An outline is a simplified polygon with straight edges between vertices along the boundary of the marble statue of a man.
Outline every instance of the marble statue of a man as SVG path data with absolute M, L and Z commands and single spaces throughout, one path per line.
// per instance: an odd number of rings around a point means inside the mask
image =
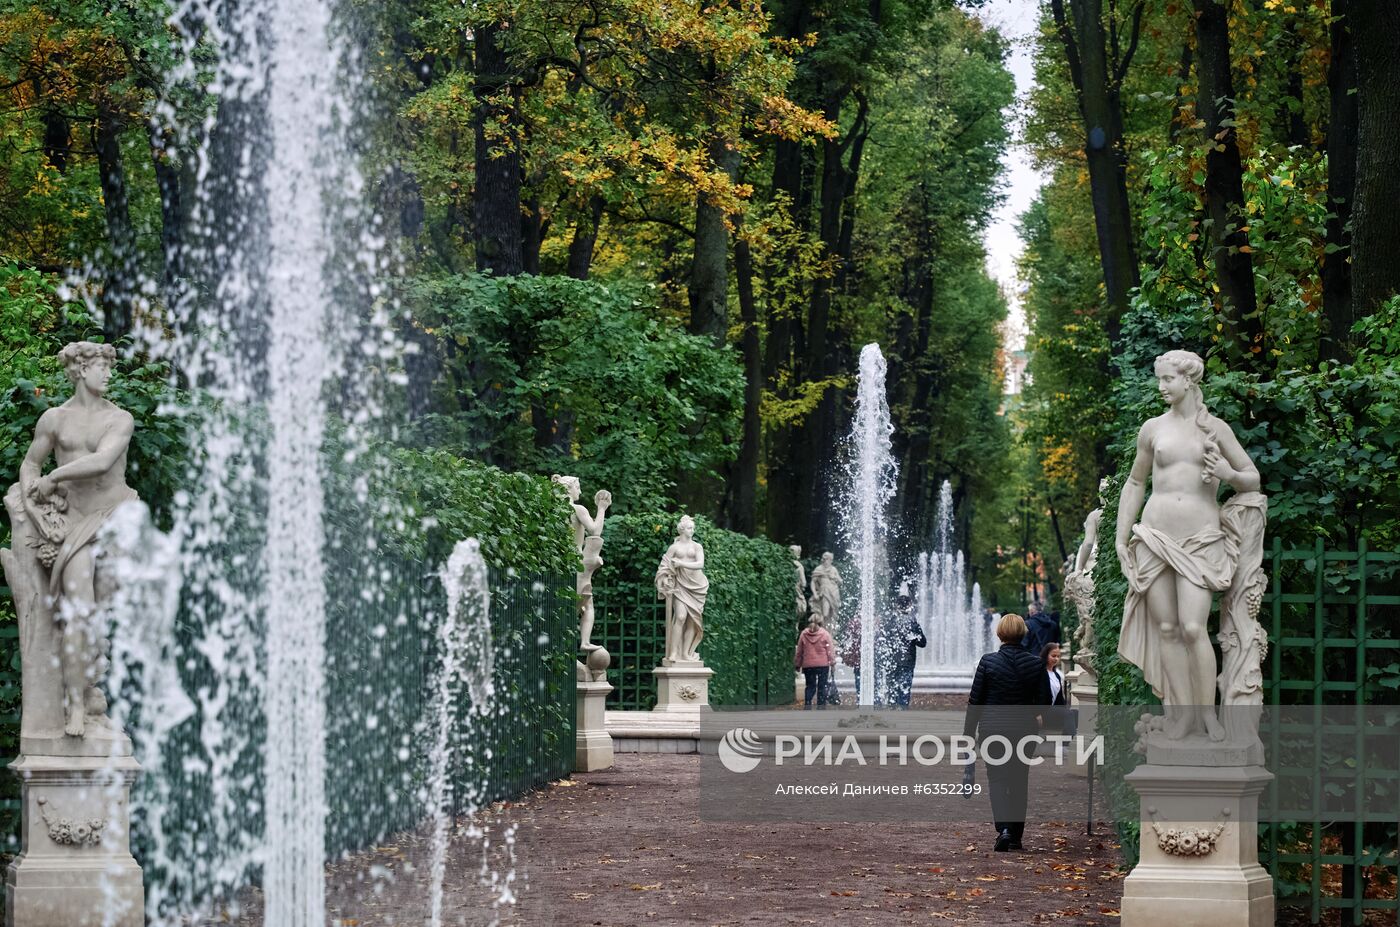
M 812 596 L 811 600 L 813 613 L 820 617 L 825 627 L 834 627 L 839 612 L 841 597 L 840 587 L 841 578 L 834 564 L 834 555 L 830 552 L 824 552 L 818 566 L 813 569 L 811 579 Z
M 47 740 L 56 736 L 60 713 L 63 735 L 82 738 L 95 730 L 110 731 L 106 700 L 99 685 L 106 674 L 108 646 L 98 618 L 102 586 L 96 569 L 94 543 L 99 530 L 120 505 L 138 497 L 125 481 L 127 454 L 134 427 L 132 415 L 104 398 L 116 354 L 111 345 L 75 341 L 58 354 L 75 392 L 66 402 L 43 413 L 20 468 L 19 482 L 10 488 L 5 498 L 13 529 L 11 550 L 0 552 L 18 612 L 24 675 L 22 738 Z M 57 464 L 47 475 L 42 471 L 51 454 Z
M 689 516 L 683 516 L 678 523 L 677 536 L 664 554 L 655 576 L 655 584 L 658 596 L 666 601 L 665 652 L 663 666 L 699 662 L 698 647 L 703 637 L 703 612 L 708 592 L 709 582 L 703 571 L 704 563 L 704 548 L 693 539 L 695 523 Z
M 598 490 L 594 497 L 596 516 L 591 516 L 586 507 L 578 502 L 582 490 L 578 478 L 573 476 L 554 475 L 551 481 L 565 488 L 572 510 L 570 521 L 575 549 L 580 555 L 583 568 L 576 576 L 576 590 L 579 597 L 578 609 L 580 617 L 580 650 L 587 654 L 600 648 L 590 641 L 595 618 L 595 611 L 592 578 L 602 564 L 601 551 L 606 513 L 612 502 L 612 495 L 606 490 Z
M 1229 426 L 1207 411 L 1200 386 L 1205 364 L 1195 353 L 1178 350 L 1159 356 L 1154 364 L 1159 392 L 1169 411 L 1146 422 L 1139 432 L 1135 462 L 1121 493 L 1115 544 L 1123 572 L 1129 583 L 1118 650 L 1124 659 L 1138 666 L 1166 709 L 1164 732 L 1173 741 L 1204 733 L 1215 742 L 1249 735 L 1248 730 L 1229 731 L 1215 712 L 1215 687 L 1219 682 L 1223 705 L 1260 704 L 1262 681 L 1259 666 L 1266 640 L 1256 618 L 1264 578 L 1260 567 L 1267 500 L 1260 492 L 1260 475 Z M 1215 656 L 1206 629 L 1215 592 L 1222 592 L 1220 637 L 1226 665 L 1218 680 Z M 1222 511 L 1216 495 L 1222 481 L 1236 490 Z M 1146 484 L 1150 475 L 1153 493 L 1147 498 Z
M 805 568 L 801 561 L 801 546 L 793 545 L 788 548 L 794 562 L 796 585 L 795 609 L 798 621 L 803 621 L 807 614 L 808 602 L 806 593 L 807 579 Z

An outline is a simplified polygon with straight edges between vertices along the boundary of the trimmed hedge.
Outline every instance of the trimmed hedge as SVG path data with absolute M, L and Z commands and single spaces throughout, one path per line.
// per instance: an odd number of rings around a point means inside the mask
M 569 528 L 571 509 L 563 492 L 546 477 L 507 471 L 459 456 L 442 448 L 415 449 L 391 447 L 378 449 L 381 481 L 372 494 L 375 498 L 393 500 L 394 506 L 388 511 L 369 513 L 348 486 L 338 486 L 335 493 L 328 492 L 328 507 L 341 527 L 375 524 L 385 545 L 394 553 L 435 564 L 446 558 L 457 540 L 478 538 L 485 561 L 495 569 L 525 574 L 574 574 L 580 566 Z
M 792 648 L 795 644 L 793 610 L 794 571 L 789 553 L 778 544 L 716 527 L 705 517 L 696 517 L 695 539 L 705 548 L 705 574 L 710 582 L 704 617 L 704 637 L 699 651 L 706 665 L 715 671 L 709 691 L 711 705 L 736 705 L 753 701 L 751 682 L 757 678 L 784 680 L 790 693 Z M 664 553 L 674 539 L 680 514 L 653 513 L 608 517 L 604 534 L 603 565 L 593 579 L 601 623 L 610 609 L 656 602 L 654 575 Z M 635 668 L 650 681 L 651 666 Z M 656 638 L 665 638 L 661 620 L 657 621 Z

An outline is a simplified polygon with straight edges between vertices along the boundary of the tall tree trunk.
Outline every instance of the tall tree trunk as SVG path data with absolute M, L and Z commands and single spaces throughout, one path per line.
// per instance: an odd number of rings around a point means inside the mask
M 727 328 L 728 268 L 729 234 L 723 209 L 701 192 L 696 199 L 695 238 L 688 291 L 691 312 L 690 327 L 691 333 L 707 335 L 719 346 L 725 345 Z M 715 138 L 710 145 L 712 162 L 732 181 L 737 175 L 739 165 L 738 150 L 724 138 Z
M 1280 99 L 1278 113 L 1279 133 L 1291 147 L 1308 147 L 1311 140 L 1307 125 L 1304 99 L 1303 70 L 1304 44 L 1301 36 L 1294 28 L 1285 32 L 1283 46 L 1289 59 L 1286 82 L 1286 91 Z
M 797 501 L 806 526 L 802 533 L 807 542 L 828 547 L 833 537 L 829 519 L 831 495 L 830 474 L 838 433 L 840 390 L 828 386 L 805 422 L 803 432 L 805 453 L 798 462 Z M 839 247 L 842 211 L 847 196 L 849 177 L 846 156 L 855 136 L 849 131 L 843 139 L 824 141 L 821 188 L 819 195 L 818 232 L 825 254 L 840 259 Z M 830 332 L 830 320 L 835 280 L 819 279 L 813 285 L 806 330 L 806 378 L 809 382 L 828 379 L 838 372 L 837 346 Z M 841 107 L 850 89 L 842 88 L 829 95 L 824 106 L 824 116 L 833 123 L 839 122 Z M 864 100 L 853 129 L 863 128 L 866 113 Z
M 524 273 L 538 276 L 540 272 L 540 257 L 543 241 L 547 233 L 548 223 L 544 217 L 538 197 L 533 197 L 526 203 L 521 215 L 521 227 L 522 267 Z
M 172 305 L 179 299 L 177 288 L 183 275 L 180 258 L 182 222 L 181 179 L 174 133 L 158 126 L 153 121 L 148 123 L 148 136 L 161 210 L 161 241 L 163 260 L 163 280 L 167 302 Z
M 1352 250 L 1353 315 L 1359 319 L 1371 314 L 1380 302 L 1400 291 L 1400 163 L 1400 54 L 1396 54 L 1396 43 L 1400 38 L 1400 5 L 1391 0 L 1350 0 L 1358 82 L 1357 105 L 1358 122 L 1355 199 Z
M 1352 309 L 1351 222 L 1355 198 L 1357 146 L 1357 65 L 1351 29 L 1350 0 L 1331 0 L 1330 54 L 1328 78 L 1330 109 L 1327 136 L 1329 214 L 1326 229 L 1327 253 L 1323 256 L 1322 279 L 1324 309 L 1328 324 L 1327 338 L 1323 342 L 1323 356 L 1337 358 L 1346 357 L 1350 329 L 1354 321 Z
M 770 275 L 765 286 L 765 307 L 767 335 L 763 356 L 763 383 L 780 399 L 791 399 L 791 387 L 803 376 L 801 348 L 805 341 L 796 308 L 801 304 L 802 292 L 790 276 L 786 285 Z M 799 430 L 789 425 L 776 425 L 770 429 L 767 440 L 767 470 L 770 475 L 767 486 L 765 513 L 766 534 L 775 540 L 794 541 L 799 540 L 801 509 L 798 494 L 797 470 L 802 457 Z M 784 200 L 795 228 L 804 232 L 810 227 L 811 205 L 811 147 L 780 139 L 775 144 L 772 196 Z M 771 264 L 780 272 L 789 270 L 796 260 L 796 254 L 780 253 L 772 258 Z
M 71 126 L 66 116 L 57 108 L 44 110 L 41 117 L 44 128 L 42 147 L 47 161 L 60 174 L 65 174 L 71 150 Z
M 1051 8 L 1066 55 L 1085 131 L 1085 151 L 1108 309 L 1105 327 L 1115 350 L 1119 345 L 1120 320 L 1128 307 L 1130 291 L 1141 283 L 1126 182 L 1127 153 L 1124 144 L 1120 87 L 1137 45 L 1142 5 L 1136 5 L 1130 44 L 1117 61 L 1110 61 L 1101 0 L 1069 0 L 1073 24 L 1066 18 L 1064 0 L 1052 0 Z
M 1235 95 L 1231 70 L 1227 4 L 1214 0 L 1193 0 L 1196 21 L 1198 89 L 1197 114 L 1205 124 L 1206 154 L 1205 202 L 1217 281 L 1220 291 L 1225 328 L 1235 355 L 1254 366 L 1267 358 L 1262 319 L 1258 311 L 1248 233 L 1244 216 L 1243 169 L 1235 127 Z
M 575 227 L 568 254 L 566 272 L 569 277 L 580 280 L 588 279 L 606 203 L 605 199 L 600 195 L 595 195 L 590 199 L 587 215 L 580 217 Z
M 764 387 L 782 400 L 792 399 L 792 387 L 805 379 L 803 368 L 805 337 L 798 307 L 803 304 L 803 282 L 790 276 L 783 282 L 771 272 L 765 274 L 763 317 L 766 331 L 762 367 Z M 776 541 L 812 543 L 800 537 L 803 526 L 802 504 L 798 495 L 798 470 L 803 464 L 802 429 L 788 425 L 770 426 L 765 437 L 765 468 L 768 475 L 764 505 L 764 521 L 767 535 Z M 784 201 L 795 229 L 805 233 L 811 227 L 814 157 L 813 146 L 797 141 L 775 140 L 771 199 Z M 774 32 L 786 39 L 797 39 L 813 32 L 813 0 L 787 0 L 775 15 Z M 792 100 L 812 107 L 811 62 L 800 65 L 799 76 L 792 89 Z M 786 274 L 796 263 L 796 254 L 780 253 L 769 256 L 769 265 L 779 274 Z
M 740 449 L 728 482 L 725 512 L 727 525 L 732 530 L 751 535 L 756 531 L 757 480 L 760 456 L 761 432 L 762 366 L 757 309 L 754 295 L 752 258 L 749 243 L 742 237 L 737 237 L 734 248 L 734 257 L 737 293 L 743 330 L 740 343 L 745 375 L 744 403 Z
M 128 196 L 120 138 L 124 123 L 122 115 L 106 101 L 99 103 L 93 134 L 93 142 L 98 161 L 100 185 L 103 197 L 110 252 L 110 262 L 103 291 L 104 333 L 110 342 L 129 334 L 133 321 L 138 257 L 134 230 L 130 220 Z
M 491 272 L 497 276 L 517 275 L 524 271 L 524 255 L 521 231 L 521 158 L 515 133 L 519 83 L 502 43 L 503 28 L 498 22 L 477 28 L 475 35 L 475 108 L 474 118 L 476 179 L 473 200 L 473 235 L 478 270 Z

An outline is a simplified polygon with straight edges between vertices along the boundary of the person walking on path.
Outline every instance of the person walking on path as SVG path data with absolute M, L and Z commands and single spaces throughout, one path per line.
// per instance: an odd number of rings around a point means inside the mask
M 885 643 L 890 653 L 888 690 L 890 703 L 899 708 L 908 708 L 911 701 L 913 680 L 918 648 L 927 647 L 927 638 L 913 610 L 913 600 L 907 595 L 900 594 L 895 602 L 899 613 L 890 621 Z
M 861 626 L 859 619 L 855 618 L 848 623 L 847 632 L 843 635 L 844 645 L 841 655 L 842 663 L 853 670 L 856 699 L 858 703 L 861 689 L 861 645 L 862 641 Z M 877 688 L 876 695 L 877 704 L 879 694 Z
M 829 673 L 835 661 L 834 643 L 830 634 L 823 626 L 823 620 L 819 615 L 812 615 L 807 627 L 800 633 L 795 652 L 794 666 L 803 672 L 805 679 L 804 710 L 810 709 L 815 694 L 819 708 L 824 708 L 827 703 L 827 684 Z
M 1043 647 L 1047 644 L 1053 642 L 1058 642 L 1060 638 L 1060 627 L 1057 615 L 1047 613 L 1035 606 L 1030 616 L 1026 619 L 1027 633 L 1022 646 L 1033 655 L 1039 656 Z
M 969 696 L 964 728 L 964 735 L 979 738 L 984 751 L 991 737 L 1005 737 L 1012 749 L 1005 763 L 986 762 L 989 794 L 997 836 L 994 848 L 997 852 L 1022 849 L 1028 794 L 1028 766 L 1017 748 L 1022 738 L 1037 733 L 1035 716 L 1051 703 L 1050 679 L 1042 662 L 1022 645 L 1028 629 L 1019 615 L 1005 614 L 995 629 L 1002 646 L 998 650 L 983 656 L 978 664 Z M 993 755 L 1000 756 L 1000 746 L 993 749 Z

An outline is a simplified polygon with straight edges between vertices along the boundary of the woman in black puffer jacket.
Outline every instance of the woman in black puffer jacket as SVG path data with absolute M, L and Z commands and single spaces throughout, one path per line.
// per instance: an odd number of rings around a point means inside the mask
M 1037 707 L 1051 704 L 1049 679 L 1038 657 L 1023 648 L 1022 641 L 1028 631 L 1024 620 L 1016 614 L 1005 614 L 997 625 L 996 633 L 1002 644 L 999 650 L 983 656 L 979 662 L 969 696 L 964 735 L 978 737 L 983 744 L 990 737 L 1000 735 L 1012 744 L 1012 756 L 1003 764 L 986 763 L 989 793 L 997 836 L 995 851 L 1021 850 L 1027 805 L 1029 766 L 1021 759 L 1016 749 L 1022 737 L 1038 733 Z M 999 746 L 994 754 L 1000 756 Z

